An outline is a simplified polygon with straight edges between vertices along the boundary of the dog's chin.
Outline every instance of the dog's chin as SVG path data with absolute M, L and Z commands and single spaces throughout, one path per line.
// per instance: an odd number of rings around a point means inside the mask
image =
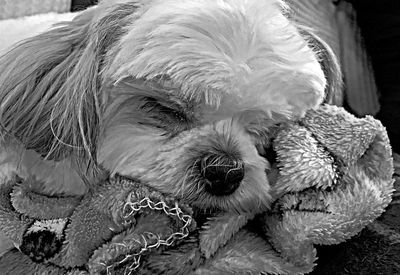
M 201 196 L 196 200 L 191 203 L 191 206 L 198 210 L 199 212 L 208 214 L 215 213 L 228 212 L 238 214 L 243 214 L 260 213 L 265 211 L 269 209 L 269 204 L 266 203 L 266 201 L 270 201 L 270 198 L 266 198 L 248 199 L 244 200 L 239 196 L 233 194 L 223 197 L 219 197 L 204 195 Z
M 187 194 L 179 197 L 184 201 L 201 212 L 206 213 L 233 212 L 238 214 L 249 213 L 259 213 L 268 210 L 271 202 L 270 190 L 264 190 L 267 188 L 260 186 L 255 186 L 252 188 L 246 188 L 246 186 L 241 186 L 231 194 L 227 195 L 217 196 L 210 193 L 203 189 L 197 190 L 196 194 L 190 195 Z M 244 181 L 241 185 L 247 185 Z M 268 186 L 267 181 L 264 186 Z

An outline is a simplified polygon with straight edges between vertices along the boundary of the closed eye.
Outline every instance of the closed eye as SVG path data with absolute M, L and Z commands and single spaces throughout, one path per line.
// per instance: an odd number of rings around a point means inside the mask
M 165 102 L 161 103 L 157 99 L 150 97 L 146 97 L 143 99 L 143 103 L 140 108 L 146 112 L 147 112 L 150 117 L 159 120 L 162 124 L 162 122 L 167 123 L 184 123 L 189 122 L 185 114 L 182 110 L 179 110 L 179 106 L 174 106 L 174 104 Z

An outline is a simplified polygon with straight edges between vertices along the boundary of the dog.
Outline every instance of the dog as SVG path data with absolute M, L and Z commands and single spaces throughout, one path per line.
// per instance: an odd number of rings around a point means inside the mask
M 310 31 L 290 19 L 290 8 L 281 0 L 105 0 L 78 15 L 71 21 L 55 25 L 51 30 L 24 41 L 0 58 L 0 120 L 2 131 L 22 144 L 26 150 L 35 150 L 44 160 L 55 161 L 70 159 L 86 183 L 92 187 L 101 174 L 120 175 L 135 179 L 162 192 L 181 199 L 193 206 L 209 211 L 227 211 L 246 212 L 267 210 L 271 202 L 271 183 L 267 177 L 271 162 L 264 156 L 273 136 L 273 128 L 281 123 L 302 117 L 306 111 L 321 105 L 340 85 L 340 71 L 335 58 L 328 46 Z

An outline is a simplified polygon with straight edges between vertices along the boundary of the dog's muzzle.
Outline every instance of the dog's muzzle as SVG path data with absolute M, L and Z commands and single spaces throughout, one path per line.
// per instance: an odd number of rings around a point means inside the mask
M 205 190 L 211 194 L 217 196 L 231 195 L 239 186 L 244 177 L 244 165 L 242 160 L 231 158 L 233 157 L 216 155 L 204 158 L 203 159 L 200 164 L 201 174 L 206 180 Z

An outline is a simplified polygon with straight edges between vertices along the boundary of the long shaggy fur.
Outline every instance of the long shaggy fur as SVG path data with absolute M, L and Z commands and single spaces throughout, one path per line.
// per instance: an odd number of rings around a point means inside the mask
M 119 6 L 112 12 L 93 22 L 96 10 L 91 9 L 76 17 L 73 21 L 57 24 L 52 30 L 24 41 L 7 54 L 1 58 L 0 74 L 1 104 L 1 120 L 3 127 L 23 142 L 28 148 L 32 148 L 48 158 L 53 159 L 59 159 L 72 150 L 84 153 L 91 157 L 95 157 L 95 148 L 101 116 L 100 95 L 101 80 L 99 74 L 101 69 L 102 57 L 121 32 L 122 27 L 128 23 L 122 20 L 136 10 L 137 5 L 129 4 Z
M 298 27 L 287 18 L 287 8 L 283 1 L 275 0 L 105 0 L 95 7 L 87 10 L 71 21 L 59 24 L 49 31 L 22 42 L 0 59 L 0 122 L 3 130 L 22 142 L 27 149 L 32 149 L 48 159 L 57 160 L 70 157 L 82 163 L 83 175 L 90 169 L 101 169 L 113 174 L 118 173 L 135 178 L 164 192 L 178 196 L 200 207 L 246 211 L 267 208 L 270 202 L 269 184 L 264 171 L 269 167 L 268 161 L 260 156 L 272 137 L 273 128 L 276 123 L 303 116 L 306 111 L 317 106 L 324 100 L 326 91 L 334 91 L 339 85 L 340 75 L 336 61 L 328 47 L 314 35 Z M 236 191 L 228 196 L 212 196 L 203 189 L 206 182 L 198 165 L 207 157 L 218 159 L 218 155 L 229 155 L 243 162 L 244 178 Z

